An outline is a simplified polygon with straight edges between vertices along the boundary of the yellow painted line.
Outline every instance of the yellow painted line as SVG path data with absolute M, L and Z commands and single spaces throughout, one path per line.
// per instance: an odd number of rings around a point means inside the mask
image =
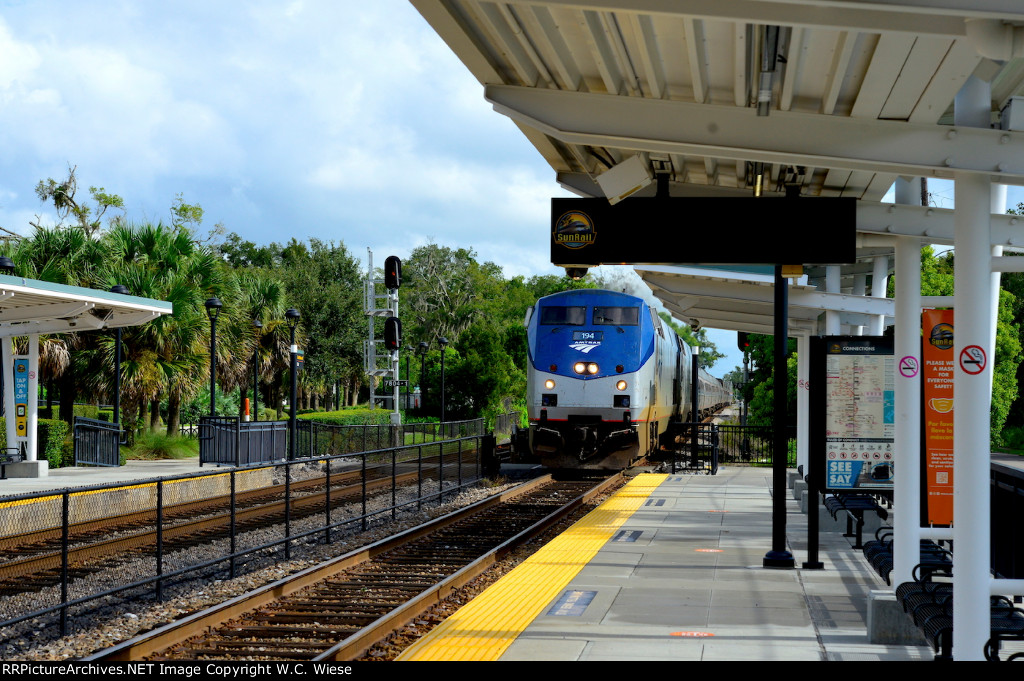
M 402 661 L 496 661 L 517 637 L 568 584 L 668 476 L 642 473 L 601 505 L 498 581 L 478 597 L 462 608 L 397 658 Z

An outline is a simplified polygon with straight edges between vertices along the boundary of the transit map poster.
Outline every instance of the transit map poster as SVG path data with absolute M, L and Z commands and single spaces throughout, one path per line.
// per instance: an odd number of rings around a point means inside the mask
M 812 382 L 814 372 L 823 383 L 823 409 L 819 409 L 819 433 L 824 436 L 817 450 L 822 452 L 824 460 L 822 486 L 826 492 L 846 492 L 858 490 L 884 491 L 892 489 L 894 469 L 895 406 L 894 401 L 895 363 L 892 338 L 859 336 L 831 336 L 819 338 L 817 353 L 812 353 Z M 817 354 L 818 372 L 813 371 Z

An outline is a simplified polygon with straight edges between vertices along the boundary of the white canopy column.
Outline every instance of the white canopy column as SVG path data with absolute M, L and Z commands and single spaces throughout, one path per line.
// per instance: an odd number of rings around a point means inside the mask
M 954 593 L 953 612 L 955 632 L 953 654 L 955 660 L 983 660 L 984 645 L 989 637 L 990 538 L 989 534 L 990 418 L 992 358 L 988 351 L 993 320 L 991 257 L 991 182 L 989 177 L 957 173 L 955 180 L 955 240 L 956 258 L 954 278 L 956 319 L 954 339 L 955 372 L 954 421 Z M 989 127 L 991 94 L 989 84 L 972 76 L 957 95 L 955 106 L 955 123 L 959 126 Z

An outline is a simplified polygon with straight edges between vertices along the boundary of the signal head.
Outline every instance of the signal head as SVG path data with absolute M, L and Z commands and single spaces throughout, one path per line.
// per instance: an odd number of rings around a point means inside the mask
M 390 290 L 395 290 L 399 288 L 401 283 L 401 260 L 396 256 L 390 256 L 385 259 L 384 274 L 385 287 Z

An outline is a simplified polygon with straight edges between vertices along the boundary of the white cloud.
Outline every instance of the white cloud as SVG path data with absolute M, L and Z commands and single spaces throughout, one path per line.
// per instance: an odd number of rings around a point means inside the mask
M 0 200 L 1 225 L 44 211 L 30 190 L 40 178 L 59 176 L 76 165 L 81 186 L 100 185 L 125 197 L 131 219 L 162 219 L 177 192 L 205 206 L 208 223 L 220 222 L 257 243 L 309 237 L 344 240 L 355 253 L 366 244 L 400 245 L 408 249 L 431 235 L 438 244 L 473 248 L 483 257 L 520 272 L 545 271 L 548 198 L 560 193 L 546 164 L 512 124 L 483 101 L 482 88 L 406 0 L 360 3 L 350 0 L 255 1 L 241 5 L 182 0 L 172 5 L 135 0 L 100 4 L 94 0 L 52 0 L 43 13 L 30 3 L 6 6 L 0 28 L 0 132 L 0 175 L 13 194 Z

